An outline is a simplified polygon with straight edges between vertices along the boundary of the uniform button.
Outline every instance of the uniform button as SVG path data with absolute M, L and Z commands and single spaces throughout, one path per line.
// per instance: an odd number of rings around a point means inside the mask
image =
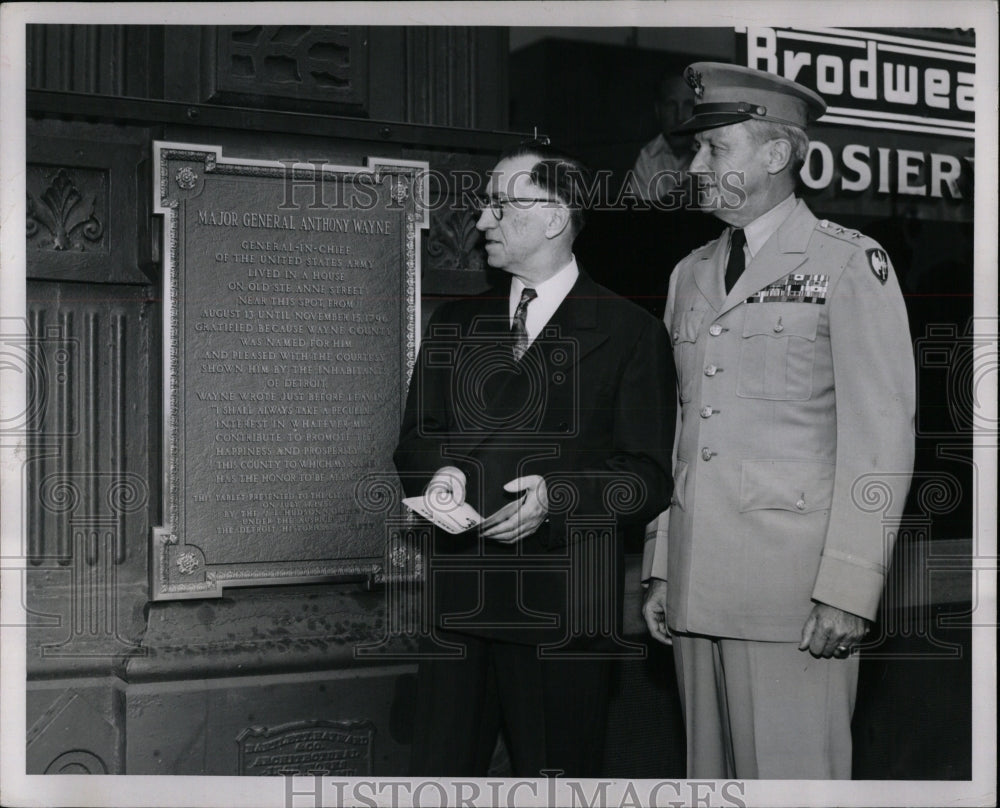
M 723 332 L 723 328 L 720 324 L 716 323 L 711 325 L 709 329 L 709 333 L 713 336 L 719 336 Z
M 679 330 L 675 330 L 673 333 L 672 338 L 675 343 L 679 341 L 680 334 Z
M 706 419 L 711 417 L 713 413 L 713 410 L 711 406 L 705 405 L 700 411 L 700 416 Z
M 774 325 L 773 330 L 774 332 L 779 333 L 783 331 L 784 327 L 780 321 Z
M 711 451 L 708 447 L 703 447 L 701 451 L 701 456 L 704 461 L 710 461 L 712 457 L 715 453 Z
M 710 377 L 716 375 L 718 370 L 717 366 L 710 364 L 705 367 L 704 371 L 705 375 Z
M 799 510 L 803 510 L 806 508 L 806 504 L 805 500 L 800 498 L 795 504 L 795 507 Z

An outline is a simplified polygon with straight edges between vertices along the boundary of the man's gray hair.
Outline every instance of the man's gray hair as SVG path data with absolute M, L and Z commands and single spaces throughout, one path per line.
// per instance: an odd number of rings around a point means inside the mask
M 584 209 L 588 203 L 588 189 L 592 188 L 590 170 L 576 158 L 544 142 L 533 140 L 507 149 L 500 156 L 500 160 L 529 156 L 538 158 L 530 172 L 530 179 L 534 185 L 550 194 L 566 205 L 570 213 L 570 231 L 574 238 L 583 228 L 585 221 Z
M 804 131 L 799 127 L 775 122 L 750 119 L 745 122 L 755 143 L 762 145 L 770 140 L 781 139 L 787 140 L 791 146 L 791 153 L 790 166 L 793 172 L 797 172 L 804 163 L 808 152 L 809 140 Z

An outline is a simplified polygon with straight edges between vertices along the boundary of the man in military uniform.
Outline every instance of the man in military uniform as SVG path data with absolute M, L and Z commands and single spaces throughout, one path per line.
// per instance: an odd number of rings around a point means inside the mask
M 665 317 L 675 356 L 680 403 L 672 504 L 647 531 L 645 619 L 654 638 L 673 645 L 687 731 L 689 778 L 850 778 L 851 720 L 858 673 L 857 649 L 875 616 L 898 520 L 908 489 L 914 454 L 914 366 L 904 302 L 888 257 L 875 241 L 816 217 L 794 195 L 796 178 L 807 152 L 806 124 L 822 115 L 826 103 L 807 87 L 765 72 L 725 64 L 696 63 L 685 72 L 699 102 L 679 131 L 694 133 L 697 151 L 690 169 L 700 182 L 699 204 L 730 226 L 722 236 L 683 259 L 671 275 Z

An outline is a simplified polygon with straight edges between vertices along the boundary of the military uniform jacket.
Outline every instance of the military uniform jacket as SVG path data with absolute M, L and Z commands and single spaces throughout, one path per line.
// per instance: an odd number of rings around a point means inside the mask
M 672 504 L 659 521 L 656 539 L 647 541 L 647 574 L 667 580 L 667 620 L 671 630 L 766 641 L 797 641 L 815 600 L 870 619 L 875 616 L 895 532 L 908 489 L 914 456 L 914 365 L 904 301 L 887 256 L 872 239 L 815 218 L 802 201 L 756 255 L 727 296 L 722 285 L 729 237 L 725 235 L 694 252 L 677 266 L 671 278 L 665 317 L 677 368 L 680 403 Z
M 598 646 L 615 635 L 614 616 L 620 621 L 624 564 L 620 530 L 633 523 L 639 528 L 669 505 L 674 379 L 669 343 L 660 323 L 639 307 L 605 289 L 581 272 L 576 284 L 518 363 L 513 362 L 508 309 L 509 286 L 441 305 L 432 316 L 413 375 L 394 460 L 407 496 L 420 495 L 436 470 L 452 464 L 467 475 L 466 499 L 485 518 L 513 498 L 502 486 L 518 477 L 535 474 L 545 477 L 550 501 L 549 518 L 535 533 L 514 546 L 483 540 L 475 529 L 455 536 L 436 531 L 424 581 L 432 587 L 433 621 L 443 628 L 506 641 L 542 645 L 573 641 Z

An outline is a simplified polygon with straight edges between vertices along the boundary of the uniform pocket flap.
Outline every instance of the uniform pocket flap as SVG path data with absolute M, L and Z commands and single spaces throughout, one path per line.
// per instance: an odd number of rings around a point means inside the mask
M 779 338 L 793 336 L 813 341 L 816 337 L 820 313 L 820 307 L 808 304 L 756 304 L 745 306 L 746 312 L 743 331 L 745 337 L 764 335 Z
M 706 313 L 704 310 L 689 310 L 681 313 L 674 323 L 670 336 L 673 344 L 684 343 L 691 343 L 696 342 L 702 323 Z
M 741 471 L 740 512 L 764 509 L 777 509 L 803 513 L 829 509 L 832 501 L 835 465 L 831 463 L 808 461 L 770 460 L 743 461 Z

